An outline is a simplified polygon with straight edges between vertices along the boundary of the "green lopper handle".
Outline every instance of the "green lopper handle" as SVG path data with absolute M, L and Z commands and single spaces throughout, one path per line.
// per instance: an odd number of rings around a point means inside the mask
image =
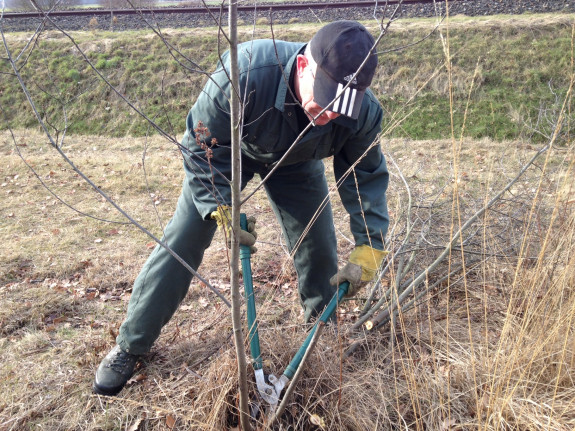
M 347 281 L 340 284 L 338 288 L 337 294 L 335 294 L 312 329 L 309 333 L 304 342 L 283 373 L 288 379 L 292 379 L 302 360 L 320 321 L 326 323 L 332 315 L 345 295 L 348 293 L 349 283 Z
M 243 272 L 243 276 L 245 295 L 247 306 L 247 315 L 249 332 L 250 348 L 253 361 L 254 361 L 253 368 L 257 370 L 262 368 L 262 360 L 260 350 L 258 327 L 256 316 L 255 300 L 254 296 L 252 275 L 250 257 L 251 254 L 249 246 L 240 245 L 240 258 Z M 247 218 L 245 214 L 241 212 L 240 217 L 240 228 L 247 231 Z

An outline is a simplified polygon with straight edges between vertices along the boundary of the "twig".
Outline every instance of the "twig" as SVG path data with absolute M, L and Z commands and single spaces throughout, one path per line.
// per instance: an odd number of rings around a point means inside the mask
M 514 185 L 533 164 L 541 154 L 545 153 L 553 144 L 553 140 L 537 151 L 527 164 L 525 164 L 518 174 L 486 204 L 465 222 L 457 232 L 452 237 L 449 242 L 445 247 L 442 253 L 437 257 L 433 263 L 419 273 L 405 290 L 401 294 L 398 298 L 398 302 L 392 305 L 393 309 L 399 307 L 402 301 L 416 289 L 430 273 L 436 269 L 452 251 L 455 245 L 463 233 L 480 217 L 492 206 Z M 361 317 L 352 327 L 353 331 L 357 329 L 366 322 L 377 309 L 382 306 L 384 301 L 380 300 L 375 306 L 370 309 L 369 313 Z

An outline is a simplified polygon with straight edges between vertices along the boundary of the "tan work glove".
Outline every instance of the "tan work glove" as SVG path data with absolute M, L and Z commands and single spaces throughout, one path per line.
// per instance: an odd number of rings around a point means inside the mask
M 350 284 L 346 297 L 353 296 L 370 281 L 374 279 L 382 262 L 389 252 L 375 249 L 367 245 L 361 245 L 355 247 L 351 253 L 348 261 L 345 266 L 338 271 L 330 280 L 331 284 L 336 286 L 347 280 Z
M 232 232 L 231 221 L 231 207 L 227 206 L 218 206 L 217 210 L 210 213 L 210 218 L 216 221 L 219 228 L 224 229 L 227 240 L 228 247 L 231 247 Z M 239 240 L 240 245 L 250 246 L 250 253 L 254 253 L 258 250 L 254 245 L 257 238 L 257 233 L 255 229 L 255 225 L 256 221 L 255 217 L 247 217 L 247 231 L 240 229 Z

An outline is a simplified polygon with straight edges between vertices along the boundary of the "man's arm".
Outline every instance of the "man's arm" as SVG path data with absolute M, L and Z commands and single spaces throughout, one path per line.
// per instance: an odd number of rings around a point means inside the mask
M 364 285 L 374 279 L 387 253 L 384 249 L 385 238 L 389 224 L 389 219 L 387 210 L 386 193 L 389 177 L 384 157 L 379 146 L 378 135 L 381 129 L 382 110 L 378 104 L 372 101 L 370 108 L 362 121 L 360 130 L 350 139 L 346 141 L 341 150 L 334 158 L 334 168 L 336 179 L 340 185 L 339 193 L 343 203 L 350 216 L 350 227 L 355 239 L 355 248 L 351 253 L 347 262 L 330 280 L 331 285 L 338 285 L 345 280 L 350 283 L 347 296 L 355 296 Z
M 186 121 L 187 130 L 182 141 L 183 147 L 187 149 L 184 153 L 185 167 L 187 176 L 193 189 L 194 199 L 199 212 L 205 219 L 209 219 L 212 212 L 220 206 L 231 204 L 231 155 L 229 102 L 230 84 L 226 74 L 220 66 L 207 82 L 188 115 Z
M 372 103 L 366 118 L 357 134 L 346 142 L 342 149 L 334 158 L 334 169 L 337 182 L 344 178 L 339 188 L 339 193 L 345 208 L 350 215 L 350 228 L 354 236 L 356 246 L 367 245 L 379 250 L 383 250 L 385 237 L 389 224 L 389 218 L 387 209 L 386 192 L 389 180 L 389 176 L 385 160 L 378 142 L 375 142 L 381 129 L 382 111 L 378 104 Z M 349 170 L 357 162 L 355 168 Z

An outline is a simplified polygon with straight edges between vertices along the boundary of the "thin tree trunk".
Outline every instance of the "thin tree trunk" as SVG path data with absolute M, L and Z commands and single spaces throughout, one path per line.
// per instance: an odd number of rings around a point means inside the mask
M 231 124 L 232 168 L 232 212 L 233 232 L 240 232 L 240 213 L 241 155 L 240 146 L 241 110 L 239 88 L 239 80 L 237 44 L 237 5 L 236 0 L 230 0 L 229 9 L 230 74 L 232 83 L 230 96 Z M 232 311 L 233 330 L 238 366 L 240 405 L 240 421 L 243 430 L 251 430 L 248 400 L 247 367 L 247 362 L 241 320 L 241 298 L 239 282 L 239 235 L 233 235 L 231 255 L 231 277 Z

